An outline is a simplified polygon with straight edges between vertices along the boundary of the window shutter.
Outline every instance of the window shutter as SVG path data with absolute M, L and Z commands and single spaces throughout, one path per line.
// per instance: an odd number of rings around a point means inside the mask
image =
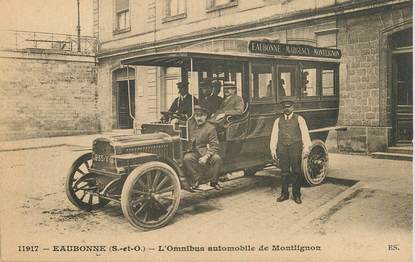
M 118 12 L 124 10 L 129 9 L 129 0 L 116 0 L 116 12 Z

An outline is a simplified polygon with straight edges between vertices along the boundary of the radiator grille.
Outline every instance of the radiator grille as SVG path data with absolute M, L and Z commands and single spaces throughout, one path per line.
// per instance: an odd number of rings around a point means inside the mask
M 156 145 L 149 145 L 134 147 L 129 147 L 122 150 L 124 154 L 129 153 L 142 153 L 140 152 L 150 153 L 166 157 L 172 157 L 171 154 L 172 154 L 171 145 L 169 144 L 160 144 Z

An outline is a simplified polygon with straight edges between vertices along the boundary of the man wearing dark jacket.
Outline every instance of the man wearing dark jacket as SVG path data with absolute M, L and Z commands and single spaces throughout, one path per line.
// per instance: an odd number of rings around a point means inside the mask
M 206 174 L 210 179 L 210 185 L 216 189 L 221 191 L 222 187 L 218 182 L 218 178 L 221 170 L 222 164 L 221 158 L 218 154 L 219 144 L 215 126 L 206 121 L 209 113 L 207 109 L 199 106 L 195 106 L 194 111 L 194 119 L 189 120 L 189 134 L 190 142 L 192 145 L 192 151 L 185 153 L 183 160 L 183 164 L 186 177 L 192 189 L 196 189 L 199 184 L 199 179 L 202 174 Z
M 168 111 L 171 113 L 177 113 L 182 115 L 186 118 L 189 118 L 192 114 L 192 101 L 194 98 L 194 103 L 197 104 L 198 100 L 188 93 L 188 82 L 178 82 L 177 85 L 179 95 L 173 102 L 170 107 Z
M 214 114 L 220 107 L 222 105 L 223 99 L 223 98 L 217 95 L 220 93 L 221 87 L 221 83 L 218 81 L 213 81 L 211 84 L 211 92 L 205 97 L 204 102 L 205 108 L 207 108 L 210 114 Z M 202 102 L 199 103 L 202 105 Z

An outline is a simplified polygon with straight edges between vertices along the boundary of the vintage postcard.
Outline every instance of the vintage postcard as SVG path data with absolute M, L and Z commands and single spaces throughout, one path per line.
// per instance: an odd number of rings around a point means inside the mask
M 0 261 L 34 261 L 412 261 L 413 239 L 413 67 L 412 0 L 329 0 L 321 1 L 287 0 L 2 0 L 0 23 L 0 160 L 1 166 Z

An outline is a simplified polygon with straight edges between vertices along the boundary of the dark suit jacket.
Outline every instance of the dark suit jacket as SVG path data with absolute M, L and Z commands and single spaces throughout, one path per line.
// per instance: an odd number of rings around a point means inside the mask
M 170 109 L 167 111 L 171 112 L 183 114 L 188 118 L 192 115 L 192 98 L 193 96 L 189 94 L 187 94 L 185 98 L 182 100 L 180 96 L 175 99 L 171 105 Z M 199 103 L 198 102 L 196 98 L 194 98 L 195 104 L 195 105 Z
M 201 100 L 200 105 L 208 109 L 209 113 L 212 114 L 216 112 L 220 107 L 222 105 L 223 99 L 222 97 L 213 95 L 211 95 L 204 98 L 203 103 Z
M 196 121 L 192 118 L 189 122 L 189 134 L 190 140 L 193 144 L 195 148 L 194 148 L 201 156 L 208 155 L 209 158 L 216 153 L 218 153 L 219 147 L 219 142 L 215 126 L 208 122 L 207 122 L 200 126 L 197 126 Z

